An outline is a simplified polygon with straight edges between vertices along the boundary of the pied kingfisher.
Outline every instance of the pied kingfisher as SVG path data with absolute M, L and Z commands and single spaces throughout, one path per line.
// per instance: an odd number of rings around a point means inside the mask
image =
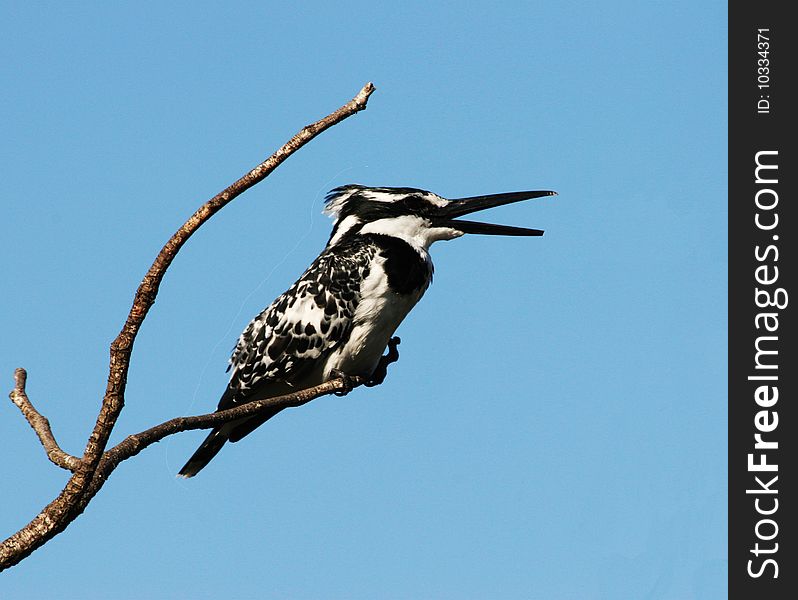
M 327 246 L 295 284 L 251 321 L 238 340 L 230 360 L 231 377 L 218 405 L 219 410 L 308 388 L 336 377 L 359 376 L 367 379 L 366 385 L 377 385 L 384 379 L 387 363 L 396 359 L 395 346 L 399 341 L 392 334 L 430 285 L 434 269 L 428 250 L 434 241 L 454 239 L 468 233 L 519 236 L 541 236 L 544 231 L 461 220 L 457 217 L 488 208 L 555 194 L 550 191 L 526 191 L 448 200 L 430 192 L 412 188 L 365 187 L 357 184 L 335 188 L 327 195 L 324 212 L 335 219 Z M 282 409 L 276 409 L 215 427 L 178 474 L 191 478 L 206 466 L 227 441 L 236 443 Z

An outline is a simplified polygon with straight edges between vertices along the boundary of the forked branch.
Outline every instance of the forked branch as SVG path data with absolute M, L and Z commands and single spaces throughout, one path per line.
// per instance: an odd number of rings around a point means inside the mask
M 204 204 L 178 229 L 161 250 L 141 282 L 122 330 L 111 345 L 108 382 L 96 422 L 87 443 L 82 457 L 71 456 L 58 446 L 47 419 L 36 410 L 28 398 L 25 387 L 26 375 L 22 368 L 15 371 L 15 386 L 10 396 L 36 433 L 50 460 L 73 473 L 62 492 L 28 524 L 0 544 L 0 571 L 18 563 L 63 530 L 79 516 L 119 463 L 166 436 L 183 430 L 210 428 L 224 421 L 277 406 L 293 406 L 307 402 L 321 395 L 345 389 L 346 382 L 335 380 L 305 391 L 208 415 L 175 419 L 129 437 L 113 448 L 106 450 L 108 440 L 124 405 L 124 396 L 131 354 L 136 335 L 153 304 L 166 271 L 183 245 L 198 228 L 236 197 L 265 178 L 288 157 L 322 132 L 365 108 L 375 86 L 368 82 L 353 99 L 329 115 L 303 128 L 271 156 Z

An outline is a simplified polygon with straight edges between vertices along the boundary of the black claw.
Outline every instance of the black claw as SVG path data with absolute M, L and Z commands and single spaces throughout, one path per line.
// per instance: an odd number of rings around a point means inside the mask
M 388 351 L 386 355 L 382 356 L 374 372 L 371 376 L 369 380 L 364 383 L 365 386 L 372 387 L 379 385 L 384 382 L 387 375 L 387 369 L 388 365 L 397 361 L 398 361 L 399 355 L 397 348 L 401 341 L 399 337 L 392 337 L 388 343 Z
M 339 378 L 342 380 L 344 388 L 341 390 L 333 392 L 337 396 L 345 396 L 354 389 L 355 385 L 353 378 L 349 375 L 337 369 L 333 369 L 331 372 L 332 378 Z
M 388 353 L 386 356 L 387 360 L 387 364 L 393 363 L 398 361 L 399 355 L 397 347 L 401 343 L 401 339 L 397 336 L 390 338 L 388 345 Z

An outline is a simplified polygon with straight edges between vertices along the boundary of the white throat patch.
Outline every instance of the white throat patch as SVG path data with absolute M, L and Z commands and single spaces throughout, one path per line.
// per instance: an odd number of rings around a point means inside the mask
M 455 229 L 447 227 L 433 227 L 428 220 L 418 216 L 410 215 L 401 216 L 381 219 L 365 224 L 359 233 L 364 234 L 371 233 L 385 235 L 401 239 L 417 249 L 426 253 L 432 243 L 441 240 L 448 240 L 460 237 L 463 233 Z

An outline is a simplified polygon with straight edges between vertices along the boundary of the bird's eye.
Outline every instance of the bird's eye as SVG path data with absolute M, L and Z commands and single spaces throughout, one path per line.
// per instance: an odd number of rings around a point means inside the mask
M 427 204 L 420 196 L 411 195 L 406 197 L 403 201 L 404 206 L 411 212 L 417 214 L 424 214 Z

